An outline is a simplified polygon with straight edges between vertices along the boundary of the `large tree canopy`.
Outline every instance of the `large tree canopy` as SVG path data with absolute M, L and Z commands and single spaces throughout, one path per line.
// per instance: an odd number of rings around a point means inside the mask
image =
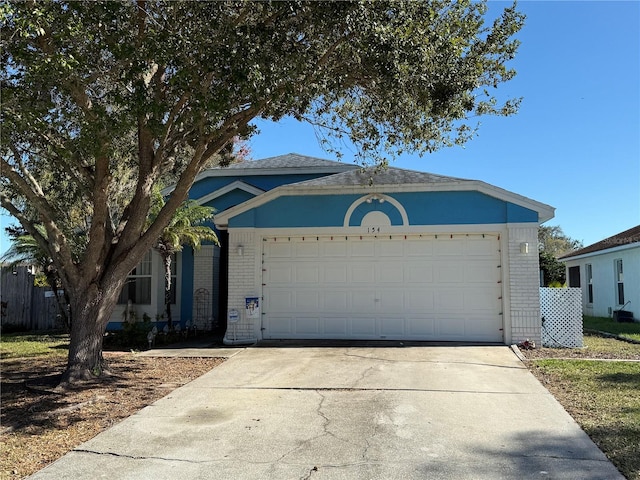
M 67 380 L 102 371 L 101 338 L 126 276 L 154 243 L 186 197 L 196 174 L 210 161 L 220 164 L 227 162 L 234 138 L 245 138 L 252 133 L 251 121 L 258 117 L 276 120 L 288 115 L 315 124 L 328 139 L 345 139 L 355 144 L 361 159 L 380 163 L 402 151 L 427 152 L 469 140 L 481 115 L 509 115 L 517 111 L 518 99 L 499 101 L 494 89 L 515 75 L 505 64 L 514 57 L 518 43 L 513 37 L 522 26 L 523 16 L 512 6 L 487 25 L 484 2 L 451 0 L 347 2 L 172 2 L 123 0 L 103 2 L 5 2 L 0 7 L 2 27 L 2 139 L 0 204 L 10 212 L 50 255 L 71 298 L 74 317 Z M 172 195 L 150 225 L 147 221 L 153 186 L 167 176 L 177 179 Z M 46 235 L 33 226 L 43 224 Z

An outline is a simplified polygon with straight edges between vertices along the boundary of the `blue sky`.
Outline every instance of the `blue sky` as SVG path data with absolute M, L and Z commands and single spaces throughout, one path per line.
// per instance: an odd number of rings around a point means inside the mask
M 527 15 L 526 25 L 518 35 L 522 43 L 517 58 L 510 64 L 519 74 L 500 89 L 505 96 L 524 97 L 520 111 L 516 116 L 505 118 L 484 118 L 477 137 L 465 146 L 446 149 L 423 157 L 403 155 L 393 166 L 483 181 L 556 207 L 556 216 L 546 225 L 560 225 L 567 235 L 587 245 L 640 224 L 640 1 L 582 1 L 523 1 L 518 8 Z M 257 159 L 292 152 L 327 158 L 332 157 L 322 150 L 311 127 L 289 119 L 276 124 L 259 122 L 261 133 L 250 141 L 253 158 Z M 9 247 L 3 230 L 9 219 L 3 215 L 1 221 L 0 253 Z M 499 11 L 510 3 L 493 1 L 489 5 L 490 13 Z M 354 158 L 345 151 L 344 162 Z
M 519 113 L 512 117 L 489 117 L 482 119 L 478 136 L 464 147 L 449 148 L 421 158 L 414 155 L 403 155 L 392 166 L 483 181 L 556 207 L 556 216 L 545 225 L 560 225 L 567 235 L 588 245 L 640 223 L 640 2 L 527 1 L 517 4 L 527 16 L 525 27 L 517 36 L 522 42 L 516 59 L 510 64 L 519 74 L 501 88 L 505 95 L 524 98 Z M 275 124 L 259 122 L 261 133 L 250 141 L 253 158 L 257 159 L 292 152 L 330 158 L 319 146 L 312 128 L 291 119 Z M 490 12 L 503 8 L 510 3 L 489 2 Z M 345 151 L 344 162 L 354 159 Z

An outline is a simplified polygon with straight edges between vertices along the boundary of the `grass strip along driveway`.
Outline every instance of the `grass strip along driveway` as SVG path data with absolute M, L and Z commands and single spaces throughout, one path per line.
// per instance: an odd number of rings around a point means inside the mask
M 640 324 L 617 323 L 609 319 L 584 317 L 585 349 L 561 349 L 543 348 L 532 351 L 523 351 L 530 369 L 579 424 L 627 479 L 640 480 L 640 345 L 598 335 L 596 331 L 605 332 L 627 338 L 640 339 Z

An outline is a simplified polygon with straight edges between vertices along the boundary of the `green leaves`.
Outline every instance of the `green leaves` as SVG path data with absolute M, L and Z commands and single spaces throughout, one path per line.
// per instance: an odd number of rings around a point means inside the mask
M 218 239 L 214 230 L 210 227 L 203 224 L 212 220 L 214 212 L 213 208 L 200 205 L 192 200 L 186 200 L 174 213 L 169 223 L 162 231 L 154 246 L 163 256 L 173 254 L 182 250 L 184 245 L 188 245 L 198 250 L 202 242 L 209 241 L 218 244 Z M 148 227 L 155 222 L 159 213 L 166 204 L 158 188 L 153 191 L 153 199 L 147 223 Z
M 518 99 L 500 99 L 493 90 L 516 73 L 506 65 L 518 48 L 513 36 L 522 27 L 523 17 L 511 6 L 490 26 L 485 26 L 486 2 L 463 0 L 310 2 L 304 1 L 274 2 L 58 1 L 0 3 L 1 54 L 0 204 L 12 214 L 34 238 L 40 238 L 34 224 L 45 226 L 48 252 L 78 312 L 99 312 L 104 322 L 117 298 L 117 288 L 158 238 L 165 238 L 167 248 L 205 238 L 205 233 L 183 221 L 183 203 L 196 176 L 205 166 L 226 161 L 236 138 L 245 139 L 252 133 L 251 120 L 260 117 L 276 120 L 288 116 L 313 123 L 328 150 L 340 157 L 344 140 L 356 144 L 358 161 L 383 165 L 403 150 L 423 154 L 449 145 L 466 143 L 476 132 L 479 115 L 512 115 L 518 108 Z M 149 219 L 154 185 L 176 181 L 171 197 Z M 108 304 L 82 305 L 91 298 Z
M 52 253 L 59 263 L 100 263 L 110 258 L 132 258 L 130 250 L 148 248 L 185 198 L 196 174 L 233 145 L 234 139 L 251 136 L 250 123 L 256 116 L 276 120 L 288 115 L 313 123 L 328 150 L 340 157 L 344 142 L 355 144 L 359 162 L 385 164 L 403 151 L 426 153 L 455 144 L 464 144 L 477 133 L 479 117 L 486 115 L 511 115 L 517 111 L 519 99 L 499 99 L 494 89 L 516 73 L 506 65 L 519 46 L 513 37 L 523 25 L 523 16 L 513 7 L 506 8 L 489 26 L 486 22 L 486 2 L 431 0 L 419 2 L 162 2 L 5 2 L 0 9 L 2 27 L 2 152 L 0 181 L 6 194 L 0 195 L 0 203 L 26 224 L 38 218 L 46 227 Z M 158 216 L 158 225 L 145 226 L 153 184 L 176 182 L 173 198 Z M 89 257 L 70 253 L 88 247 Z

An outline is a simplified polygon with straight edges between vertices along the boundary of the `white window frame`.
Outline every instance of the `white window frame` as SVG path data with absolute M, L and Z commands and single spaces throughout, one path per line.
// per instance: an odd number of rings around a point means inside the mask
M 624 305 L 625 301 L 624 290 L 624 281 L 623 260 L 620 258 L 614 260 L 614 270 L 615 292 L 615 299 L 618 305 Z
M 147 279 L 148 287 L 148 292 L 145 292 L 147 298 L 142 298 L 149 301 L 137 301 L 131 303 L 138 305 L 151 305 L 152 301 L 152 283 L 153 263 L 152 250 L 148 251 L 140 262 L 128 276 L 123 290 L 120 294 L 118 301 L 118 305 L 123 305 L 128 303 L 128 300 L 124 300 L 123 297 L 124 290 L 129 288 L 131 283 L 140 280 Z
M 593 275 L 592 264 L 585 264 L 585 271 L 587 295 L 587 304 L 592 306 L 593 302 Z

